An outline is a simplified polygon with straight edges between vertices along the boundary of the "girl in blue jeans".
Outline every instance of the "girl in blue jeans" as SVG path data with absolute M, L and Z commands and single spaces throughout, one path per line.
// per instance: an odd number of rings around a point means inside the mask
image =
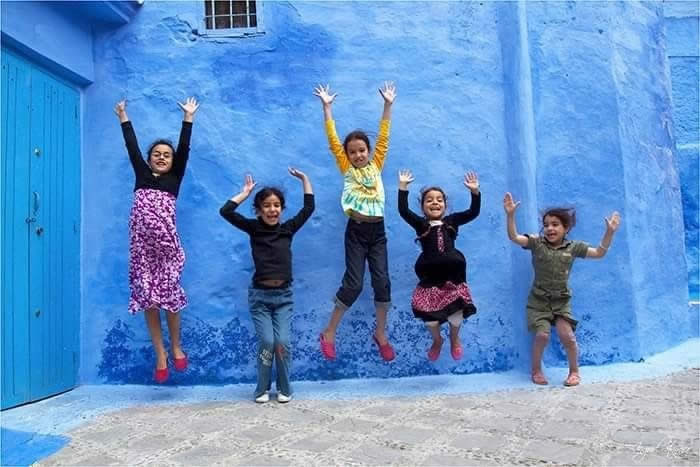
M 310 217 L 314 209 L 314 198 L 309 178 L 300 171 L 290 167 L 289 173 L 303 182 L 304 204 L 295 217 L 280 224 L 281 213 L 285 206 L 285 198 L 281 191 L 274 187 L 265 187 L 258 191 L 254 197 L 255 219 L 249 219 L 236 212 L 237 207 L 246 200 L 256 185 L 251 175 L 246 176 L 242 191 L 228 200 L 220 210 L 220 214 L 233 225 L 250 235 L 251 249 L 255 270 L 248 294 L 249 306 L 258 339 L 257 362 L 257 385 L 254 396 L 256 403 L 268 402 L 271 383 L 272 362 L 276 361 L 277 377 L 276 386 L 278 403 L 290 402 L 292 393 L 289 380 L 289 373 L 291 357 L 290 346 L 290 326 L 293 309 L 292 282 L 292 263 L 291 244 L 293 236 Z

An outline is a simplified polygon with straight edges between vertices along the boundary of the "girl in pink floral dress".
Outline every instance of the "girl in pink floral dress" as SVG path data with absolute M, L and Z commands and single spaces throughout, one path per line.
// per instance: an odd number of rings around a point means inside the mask
M 168 354 L 163 343 L 159 310 L 164 309 L 167 321 L 174 367 L 179 371 L 185 371 L 188 362 L 180 342 L 180 316 L 178 312 L 187 305 L 187 299 L 180 283 L 185 257 L 176 228 L 176 202 L 189 154 L 189 146 L 193 119 L 199 105 L 194 98 L 188 98 L 185 103 L 178 103 L 184 114 L 177 150 L 170 141 L 158 139 L 149 147 L 147 162 L 143 159 L 134 130 L 126 112 L 126 101 L 116 103 L 115 112 L 119 118 L 130 161 L 135 174 L 134 198 L 129 223 L 130 245 L 129 271 L 130 297 L 128 311 L 133 314 L 145 309 L 146 320 L 156 356 L 155 381 L 161 384 L 168 379 Z
M 410 171 L 402 170 L 399 174 L 399 212 L 402 218 L 414 228 L 422 248 L 422 252 L 416 262 L 415 269 L 419 282 L 413 294 L 412 305 L 414 316 L 424 321 L 433 338 L 433 343 L 427 353 L 429 360 L 434 361 L 438 359 L 443 342 L 440 332 L 440 324 L 449 321 L 450 329 L 451 353 L 454 360 L 462 359 L 463 351 L 459 337 L 459 330 L 463 320 L 476 312 L 466 280 L 466 258 L 455 246 L 455 240 L 460 226 L 473 220 L 479 215 L 481 199 L 477 175 L 471 171 L 464 176 L 464 186 L 471 191 L 471 203 L 469 209 L 445 216 L 447 197 L 440 187 L 430 187 L 423 190 L 421 196 L 422 217 L 408 208 L 408 186 L 414 179 Z

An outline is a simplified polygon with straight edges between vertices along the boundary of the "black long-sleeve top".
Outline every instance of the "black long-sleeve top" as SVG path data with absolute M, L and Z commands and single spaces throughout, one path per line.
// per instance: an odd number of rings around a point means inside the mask
M 443 217 L 442 222 L 452 227 L 450 237 L 452 241 L 449 247 L 453 247 L 453 242 L 459 227 L 475 219 L 480 214 L 481 195 L 471 193 L 471 203 L 469 209 L 451 214 Z M 409 192 L 406 190 L 399 190 L 398 205 L 399 212 L 402 218 L 415 229 L 416 233 L 420 238 L 430 227 L 429 222 L 426 217 L 417 215 L 408 206 L 408 196 Z M 424 250 L 429 249 L 434 243 L 421 239 L 421 244 Z M 445 242 L 445 251 L 449 245 Z
M 282 223 L 270 226 L 258 218 L 253 219 L 247 218 L 236 212 L 238 205 L 235 201 L 228 200 L 220 210 L 220 214 L 231 224 L 249 234 L 250 238 L 251 250 L 255 268 L 253 279 L 254 286 L 265 280 L 285 280 L 284 286 L 292 282 L 292 254 L 291 249 L 292 237 L 303 225 L 311 215 L 315 207 L 314 194 L 304 194 L 303 206 L 294 217 Z
M 415 229 L 423 251 L 416 262 L 415 270 L 422 287 L 442 286 L 447 280 L 455 283 L 466 282 L 466 261 L 462 253 L 454 247 L 459 227 L 473 220 L 480 214 L 481 194 L 471 194 L 471 203 L 469 209 L 451 214 L 442 218 L 442 225 L 435 225 L 431 226 L 426 217 L 417 215 L 408 206 L 408 190 L 399 190 L 398 203 L 399 212 L 402 218 Z M 438 231 L 442 231 L 443 249 L 439 250 Z
M 177 197 L 179 193 L 180 185 L 184 175 L 189 155 L 191 133 L 192 129 L 192 123 L 183 121 L 177 148 L 173 157 L 172 169 L 168 172 L 157 176 L 153 174 L 150 165 L 144 160 L 138 145 L 137 139 L 131 122 L 128 121 L 121 124 L 124 139 L 129 156 L 135 175 L 135 182 L 134 191 L 141 188 L 154 189 L 170 193 Z

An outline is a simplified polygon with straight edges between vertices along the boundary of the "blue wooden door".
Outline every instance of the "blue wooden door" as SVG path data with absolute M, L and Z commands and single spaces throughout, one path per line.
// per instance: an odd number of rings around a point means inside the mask
M 77 383 L 79 340 L 79 229 L 80 197 L 79 92 L 30 62 L 3 49 L 2 60 L 2 195 L 3 225 L 0 240 L 2 257 L 2 409 L 72 389 Z

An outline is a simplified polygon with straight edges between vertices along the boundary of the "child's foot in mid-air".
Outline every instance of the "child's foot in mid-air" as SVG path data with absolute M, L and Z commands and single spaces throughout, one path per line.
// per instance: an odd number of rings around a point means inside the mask
M 459 327 L 450 326 L 450 333 L 451 355 L 454 360 L 460 360 L 463 356 L 463 350 L 459 336 Z
M 322 355 L 328 360 L 334 360 L 336 357 L 336 352 L 335 347 L 334 340 L 332 341 L 328 339 L 323 331 L 320 335 L 320 347 Z
M 379 350 L 380 355 L 384 361 L 388 362 L 394 360 L 395 356 L 395 352 L 385 335 L 380 339 L 377 334 L 373 334 L 373 339 L 377 345 Z M 384 344 L 381 343 L 382 339 L 384 342 Z
M 441 351 L 442 346 L 444 341 L 443 341 L 442 337 L 439 337 L 438 340 L 434 340 L 432 345 L 428 351 L 427 356 L 430 361 L 435 361 L 439 358 Z
M 564 382 L 564 386 L 570 387 L 572 386 L 576 386 L 580 384 L 580 375 L 576 372 L 570 372 L 568 376 Z
M 541 370 L 536 370 L 538 371 L 533 371 L 532 374 L 531 378 L 533 383 L 539 385 L 546 385 L 549 383 L 548 382 Z

